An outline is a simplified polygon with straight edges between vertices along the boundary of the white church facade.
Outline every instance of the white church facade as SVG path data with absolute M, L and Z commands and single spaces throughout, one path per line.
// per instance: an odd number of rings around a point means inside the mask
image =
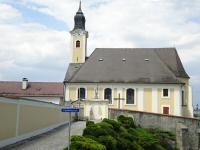
M 91 101 L 100 100 L 109 100 L 109 108 L 123 109 L 128 110 L 142 111 L 163 114 L 180 116 L 193 117 L 192 100 L 192 92 L 188 82 L 190 78 L 186 72 L 175 48 L 98 48 L 87 58 L 87 43 L 88 33 L 85 29 L 85 18 L 80 5 L 79 9 L 74 18 L 75 23 L 74 28 L 70 33 L 71 35 L 71 63 L 70 63 L 64 80 L 65 88 L 65 99 L 74 101 L 78 99 Z

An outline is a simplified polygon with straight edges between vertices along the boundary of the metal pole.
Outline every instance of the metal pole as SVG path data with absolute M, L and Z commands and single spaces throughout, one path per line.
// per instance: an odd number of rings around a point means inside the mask
M 70 144 L 71 140 L 70 136 L 71 128 L 71 112 L 69 112 L 69 128 L 68 132 L 69 130 L 68 137 L 68 150 L 70 150 L 70 146 L 71 142 Z
M 78 99 L 79 105 L 79 110 L 80 108 L 80 87 L 78 92 L 79 92 L 78 96 L 79 95 Z M 77 113 L 77 120 L 79 120 L 79 113 Z

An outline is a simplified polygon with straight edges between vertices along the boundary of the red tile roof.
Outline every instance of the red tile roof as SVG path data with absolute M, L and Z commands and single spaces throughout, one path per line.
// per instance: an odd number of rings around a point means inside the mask
M 26 90 L 23 90 L 22 87 L 22 82 L 3 81 L 2 81 L 0 81 L 0 96 L 5 96 L 22 97 L 32 96 L 37 97 L 45 97 L 49 96 L 58 97 L 64 97 L 64 84 L 59 82 L 28 82 L 28 86 Z

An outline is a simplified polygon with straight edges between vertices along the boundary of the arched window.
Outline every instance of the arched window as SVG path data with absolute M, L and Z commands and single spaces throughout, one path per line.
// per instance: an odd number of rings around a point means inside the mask
M 80 41 L 78 39 L 76 42 L 76 48 L 80 48 Z
M 78 91 L 78 99 L 85 99 L 85 88 L 79 88 Z
M 130 89 L 130 88 L 126 90 L 126 104 L 134 104 L 135 103 L 134 94 L 135 96 L 134 89 Z
M 106 88 L 104 91 L 104 99 L 108 99 L 109 100 L 109 104 L 112 104 L 112 90 L 110 88 Z

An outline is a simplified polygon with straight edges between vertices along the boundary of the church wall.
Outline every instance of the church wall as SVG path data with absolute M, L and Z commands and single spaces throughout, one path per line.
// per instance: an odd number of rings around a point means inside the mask
M 75 87 L 69 87 L 69 98 L 67 99 L 72 100 L 76 100 L 77 98 L 77 88 Z
M 163 113 L 163 107 L 169 107 L 169 113 L 173 115 L 178 115 L 178 116 L 182 115 L 181 94 L 181 85 L 173 84 L 157 84 L 153 85 L 147 84 L 108 84 L 104 83 L 96 85 L 96 84 L 89 83 L 81 84 L 75 83 L 77 84 L 72 84 L 68 85 L 69 87 L 70 99 L 74 100 L 77 99 L 77 92 L 76 90 L 80 87 L 85 87 L 86 89 L 87 95 L 86 99 L 90 100 L 94 99 L 95 95 L 95 89 L 98 88 L 98 95 L 99 99 L 105 98 L 104 97 L 104 89 L 107 88 L 111 88 L 113 93 L 112 97 L 112 101 L 113 103 L 108 105 L 111 108 L 119 108 L 118 104 L 118 100 L 113 100 L 119 97 L 119 92 L 122 99 L 123 98 L 124 99 L 120 101 L 120 107 L 121 109 L 134 110 L 150 112 L 159 113 Z M 135 104 L 126 104 L 126 89 L 127 89 L 132 87 L 135 91 L 135 100 L 136 100 Z M 169 98 L 163 98 L 162 96 L 162 92 L 163 88 L 165 88 L 169 89 Z

